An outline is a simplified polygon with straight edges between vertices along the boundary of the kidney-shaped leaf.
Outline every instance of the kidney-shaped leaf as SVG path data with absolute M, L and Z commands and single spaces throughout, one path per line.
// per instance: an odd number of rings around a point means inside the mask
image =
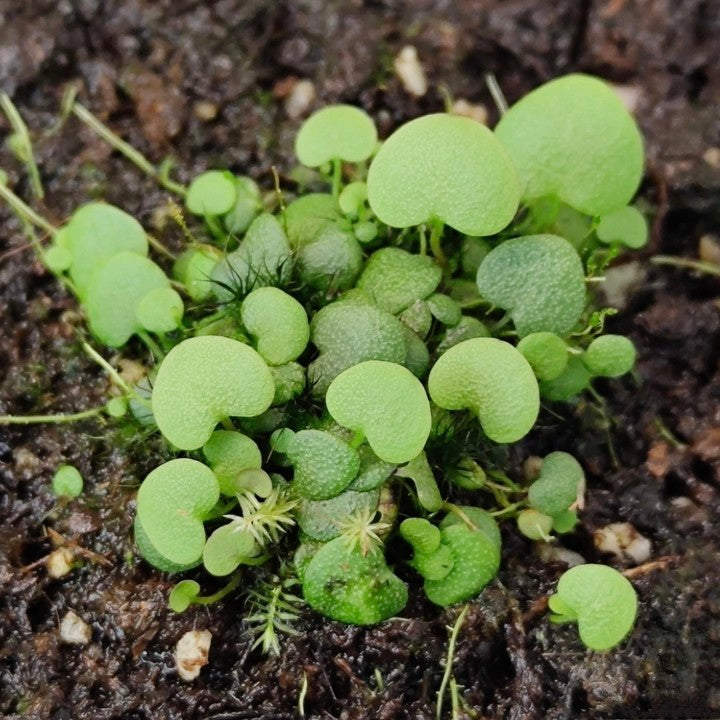
M 160 555 L 175 564 L 182 565 L 193 563 L 201 557 L 205 541 L 204 519 L 220 498 L 218 482 L 212 470 L 201 463 L 186 457 L 172 460 L 158 467 L 146 477 L 138 492 L 137 505 L 138 519 L 147 538 Z
M 600 79 L 582 74 L 573 74 L 548 82 L 530 93 L 510 108 L 497 125 L 495 133 L 509 152 L 518 170 L 524 188 L 523 197 L 527 199 L 554 196 L 576 209 L 593 216 L 609 213 L 627 204 L 637 190 L 643 171 L 643 146 L 638 127 L 615 92 Z
M 370 258 L 357 283 L 357 287 L 363 290 L 381 309 L 393 314 L 398 314 L 410 306 L 416 301 L 425 299 L 433 293 L 442 279 L 442 270 L 429 256 L 415 255 L 399 248 L 388 247 L 376 251 Z
M 554 614 L 550 619 L 556 622 L 577 621 L 581 640 L 589 648 L 600 651 L 607 650 L 621 642 L 632 629 L 637 611 L 637 596 L 631 583 L 622 575 L 611 567 L 597 564 L 583 564 L 572 568 L 563 574 L 558 583 L 557 593 L 549 598 L 549 607 Z
M 293 434 L 287 443 L 286 452 L 288 459 L 294 467 L 293 488 L 298 495 L 311 500 L 325 500 L 336 496 L 346 489 L 357 475 L 360 465 L 360 459 L 356 450 L 343 440 L 328 432 L 312 429 L 305 429 Z
M 567 511 L 577 498 L 579 489 L 584 480 L 584 474 L 581 466 L 573 456 L 565 452 L 557 451 L 547 455 L 544 459 L 539 478 L 529 487 L 528 500 L 533 507 L 544 514 L 553 517 Z
M 152 409 L 160 431 L 176 447 L 186 450 L 201 448 L 209 439 L 218 422 L 231 416 L 254 417 L 269 409 L 274 396 L 274 384 L 271 372 L 262 357 L 250 347 L 232 339 L 218 336 L 206 336 L 187 339 L 172 349 L 159 368 L 152 395 Z
M 339 537 L 323 545 L 315 554 L 305 569 L 303 577 L 303 593 L 309 605 L 326 616 L 344 623 L 360 625 L 374 624 L 393 616 L 404 607 L 408 600 L 407 586 L 390 571 L 380 550 L 375 548 L 365 555 L 357 548 L 350 547 L 344 538 Z
M 327 305 L 315 315 L 311 323 L 311 333 L 312 341 L 320 351 L 320 356 L 308 367 L 308 377 L 316 396 L 324 395 L 332 380 L 342 371 L 361 362 L 369 360 L 381 360 L 402 364 L 406 358 L 406 343 L 402 324 L 394 316 L 367 302 L 352 300 L 342 300 Z
M 480 266 L 477 275 L 477 283 L 481 295 L 490 302 L 508 311 L 520 336 L 546 331 L 562 336 L 571 332 L 585 308 L 585 279 L 582 263 L 576 251 L 568 241 L 556 235 L 543 234 L 515 238 L 505 241 L 490 252 Z
M 481 124 L 467 118 L 442 114 L 433 114 L 413 120 L 399 128 L 382 146 L 372 163 L 367 178 L 369 204 L 378 218 L 391 227 L 408 227 L 437 219 L 463 233 L 471 235 L 490 235 L 498 232 L 508 225 L 517 210 L 519 198 L 519 185 L 516 171 L 508 154 L 490 130 Z
M 521 354 L 509 343 L 493 338 L 478 338 L 464 341 L 452 347 L 440 357 L 432 369 L 428 381 L 429 395 L 437 405 L 448 410 L 468 409 L 477 414 L 484 431 L 489 438 L 499 443 L 508 443 L 518 441 L 533 427 L 539 411 L 539 390 L 532 368 Z
M 361 109 L 348 105 L 333 105 L 321 109 L 314 113 L 304 122 L 296 138 L 295 151 L 301 163 L 309 167 L 316 167 L 335 159 L 353 163 L 360 162 L 370 157 L 377 143 L 377 132 L 372 118 Z
M 256 349 L 269 365 L 276 366 L 288 363 L 296 359 L 304 350 L 309 340 L 310 331 L 306 313 L 302 305 L 290 295 L 275 287 L 264 287 L 253 290 L 243 301 L 241 309 L 241 317 L 243 324 L 255 340 Z
M 329 387 L 326 398 L 326 404 L 331 415 L 339 424 L 365 436 L 371 448 L 380 459 L 390 463 L 401 463 L 408 462 L 418 456 L 423 449 L 431 428 L 430 406 L 423 386 L 411 372 L 402 366 L 393 363 L 371 360 L 356 365 L 339 374 Z
M 135 218 L 115 206 L 100 202 L 95 202 L 84 205 L 74 212 L 69 222 L 63 231 L 63 245 L 69 252 L 72 258 L 69 270 L 70 276 L 82 297 L 85 293 L 95 270 L 104 262 L 117 253 L 125 251 L 146 257 L 148 250 L 148 243 L 144 230 Z
M 169 280 L 158 266 L 146 257 L 130 252 L 122 252 L 114 255 L 94 272 L 84 303 L 92 332 L 103 343 L 112 347 L 121 347 L 135 333 L 145 330 L 156 332 L 167 332 L 178 326 L 183 314 L 182 300 L 170 286 Z

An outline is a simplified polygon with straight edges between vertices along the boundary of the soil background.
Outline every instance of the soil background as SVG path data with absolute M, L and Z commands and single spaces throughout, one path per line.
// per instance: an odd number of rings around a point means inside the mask
M 77 82 L 83 103 L 156 163 L 171 153 L 182 181 L 211 166 L 251 175 L 270 190 L 273 165 L 284 175 L 292 168 L 292 138 L 302 119 L 289 119 L 284 100 L 298 78 L 312 81 L 317 95 L 310 109 L 335 100 L 362 105 L 376 118 L 383 137 L 404 120 L 443 108 L 445 93 L 487 106 L 492 124 L 497 117 L 482 74 L 493 71 L 510 102 L 550 77 L 581 69 L 627 87 L 647 140 L 648 173 L 640 195 L 654 218 L 650 247 L 625 261 L 635 285 L 609 328 L 631 335 L 640 352 L 636 377 L 599 384 L 605 413 L 589 402 L 553 408 L 530 438 L 511 455 L 516 470 L 525 455 L 563 448 L 579 456 L 588 474 L 588 502 L 581 527 L 561 543 L 587 559 L 626 568 L 634 564 L 597 555 L 591 533 L 610 522 L 628 521 L 652 542 L 652 557 L 671 560 L 633 579 L 641 600 L 637 627 L 629 640 L 609 654 L 587 652 L 572 627 L 550 627 L 541 604 L 566 566 L 559 558 L 544 559 L 509 526 L 504 529 L 504 562 L 498 579 L 473 603 L 459 638 L 453 673 L 471 718 L 707 718 L 720 716 L 720 516 L 720 325 L 718 280 L 648 263 L 654 253 L 695 256 L 699 238 L 720 228 L 720 7 L 717 0 L 397 0 L 273 2 L 269 0 L 0 0 L 0 88 L 10 93 L 34 134 L 35 149 L 48 195 L 34 206 L 57 223 L 88 198 L 101 197 L 121 206 L 173 245 L 182 241 L 178 229 L 161 225 L 167 194 L 72 118 L 52 135 L 65 85 Z M 0 717 L 46 720 L 294 719 L 303 676 L 307 678 L 306 718 L 434 719 L 436 694 L 443 671 L 448 629 L 459 609 L 440 610 L 423 601 L 413 574 L 400 569 L 414 596 L 403 617 L 368 629 L 346 627 L 305 611 L 297 635 L 284 639 L 281 657 L 265 657 L 250 647 L 240 598 L 174 616 L 165 606 L 172 579 L 153 571 L 132 554 L 131 528 L 136 484 L 157 461 L 153 444 L 91 422 L 0 431 Z M 0 413 L 72 412 L 99 404 L 107 390 L 107 380 L 79 349 L 83 326 L 76 304 L 36 262 L 18 223 L 0 204 Z M 42 564 L 26 569 L 51 550 L 46 526 L 111 562 L 89 562 L 60 580 L 50 580 Z M 194 683 L 182 684 L 174 671 L 173 645 L 192 628 L 212 631 L 211 661 Z M 415 45 L 429 81 L 430 91 L 419 100 L 406 92 L 392 71 L 392 59 L 405 44 Z M 78 465 L 86 479 L 86 492 L 73 503 L 56 504 L 48 480 L 62 461 Z M 92 626 L 92 643 L 83 648 L 59 644 L 58 622 L 70 608 Z M 17 193 L 32 198 L 21 165 L 3 148 L 0 161 Z M 128 356 L 146 360 L 140 347 L 131 346 Z

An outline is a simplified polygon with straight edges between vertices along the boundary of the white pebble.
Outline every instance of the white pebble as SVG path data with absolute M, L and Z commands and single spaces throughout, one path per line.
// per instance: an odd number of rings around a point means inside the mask
M 181 679 L 185 681 L 192 681 L 199 675 L 201 668 L 207 664 L 212 635 L 208 630 L 194 630 L 186 633 L 181 637 L 176 646 L 175 653 L 176 668 Z
M 640 102 L 642 94 L 641 89 L 636 86 L 630 85 L 614 84 L 612 87 L 620 99 L 630 113 L 635 113 Z
M 72 610 L 69 610 L 61 621 L 59 629 L 60 637 L 61 641 L 68 644 L 80 645 L 82 646 L 87 645 L 91 641 L 92 633 L 90 626 Z
M 296 82 L 293 86 L 285 100 L 284 104 L 286 113 L 290 119 L 295 119 L 300 118 L 306 114 L 316 95 L 315 86 L 310 80 L 304 79 Z
M 651 557 L 652 547 L 650 540 L 642 535 L 630 523 L 625 522 L 621 523 L 613 523 L 601 528 L 593 533 L 594 544 L 599 551 L 615 555 L 619 559 L 629 558 L 638 563 L 646 562 Z
M 421 97 L 427 92 L 428 86 L 426 76 L 417 54 L 416 47 L 408 45 L 403 48 L 394 60 L 394 68 L 404 87 L 407 92 L 417 97 Z
M 74 553 L 67 548 L 58 548 L 48 555 L 45 561 L 48 574 L 51 578 L 57 579 L 65 576 L 73 569 Z
M 486 106 L 483 104 L 473 104 L 464 99 L 458 99 L 452 104 L 451 113 L 455 115 L 469 118 L 486 125 L 488 120 L 488 112 Z

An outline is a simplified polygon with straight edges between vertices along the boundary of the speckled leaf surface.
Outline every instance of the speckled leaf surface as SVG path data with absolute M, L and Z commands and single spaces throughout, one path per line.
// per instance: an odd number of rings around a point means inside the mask
M 136 219 L 115 206 L 100 202 L 95 202 L 84 205 L 74 212 L 63 232 L 63 245 L 69 252 L 72 258 L 69 270 L 70 277 L 77 287 L 81 297 L 84 296 L 94 272 L 103 263 L 119 252 L 129 252 L 142 256 L 147 256 L 148 246 L 145 231 Z
M 490 252 L 480 266 L 477 277 L 477 282 L 480 293 L 486 300 L 508 312 L 520 337 L 537 332 L 550 332 L 563 336 L 572 331 L 583 312 L 586 300 L 585 275 L 580 258 L 571 244 L 559 236 L 543 234 L 515 238 L 505 241 Z
M 484 431 L 489 438 L 500 443 L 515 442 L 527 434 L 534 424 L 539 411 L 539 395 L 537 382 L 530 366 L 522 355 L 511 344 L 492 338 L 476 338 L 459 343 L 440 356 L 430 373 L 428 387 L 430 396 L 437 405 L 448 410 L 468 409 L 477 414 Z
M 368 261 L 357 283 L 357 287 L 364 291 L 380 308 L 392 314 L 398 314 L 418 300 L 423 300 L 433 293 L 441 281 L 442 271 L 431 257 L 412 254 L 399 248 L 384 248 L 375 252 Z
M 299 431 L 292 436 L 287 445 L 286 454 L 294 469 L 292 488 L 299 496 L 313 500 L 322 500 L 334 497 L 347 488 L 356 476 L 360 467 L 360 459 L 357 451 L 337 436 L 325 431 L 309 429 Z
M 341 425 L 364 435 L 377 457 L 389 463 L 403 463 L 412 460 L 422 451 L 429 435 L 431 424 L 430 406 L 423 386 L 409 370 L 397 364 L 379 361 L 367 361 L 351 367 L 335 378 L 327 392 L 326 403 L 331 416 Z
M 627 204 L 638 189 L 643 170 L 643 146 L 638 127 L 616 93 L 600 79 L 580 74 L 572 74 L 546 83 L 524 97 L 505 113 L 495 129 L 495 134 L 509 152 L 518 170 L 523 186 L 523 198 L 530 199 L 552 195 L 578 210 L 594 216 L 612 212 Z
M 187 450 L 199 449 L 207 442 L 219 421 L 232 416 L 251 417 L 259 415 L 269 408 L 274 396 L 274 382 L 268 366 L 256 351 L 240 342 L 219 336 L 189 338 L 173 348 L 161 364 L 153 387 L 152 400 L 153 412 L 160 431 L 176 447 Z
M 306 120 L 297 135 L 295 145 L 296 154 L 301 163 L 309 167 L 317 167 L 334 159 L 340 159 L 347 162 L 355 163 L 368 159 L 374 150 L 377 142 L 377 133 L 374 122 L 370 116 L 359 108 L 348 105 L 332 105 L 317 111 Z
M 323 545 L 313 557 L 304 572 L 303 593 L 309 605 L 326 616 L 339 621 L 357 625 L 371 625 L 389 618 L 401 611 L 408 599 L 407 586 L 390 571 L 380 550 L 375 549 L 364 555 L 357 549 L 350 548 L 344 538 L 338 538 Z
M 205 541 L 204 518 L 219 499 L 219 484 L 212 470 L 201 463 L 187 458 L 178 458 L 165 463 L 154 470 L 146 477 L 139 490 L 137 501 L 137 516 L 148 541 L 162 557 L 177 565 L 187 565 L 195 562 L 201 557 Z
M 276 366 L 285 364 L 295 360 L 304 350 L 309 340 L 309 326 L 305 309 L 294 297 L 275 287 L 263 287 L 252 291 L 242 303 L 241 312 L 242 323 L 252 336 L 256 349 L 269 365 Z
M 402 364 L 406 357 L 405 337 L 401 323 L 393 316 L 368 302 L 358 302 L 354 300 L 342 300 L 326 306 L 315 315 L 311 323 L 311 338 L 321 355 L 308 367 L 308 377 L 316 395 L 323 396 L 336 376 L 349 367 L 368 360 L 381 360 Z
M 595 564 L 587 564 L 574 567 L 563 574 L 558 583 L 556 595 L 551 596 L 549 601 L 550 609 L 559 616 L 555 620 L 577 619 L 580 638 L 587 647 L 600 651 L 609 649 L 621 642 L 632 629 L 637 612 L 637 595 L 631 583 L 622 575 L 611 567 Z
M 490 235 L 498 232 L 510 223 L 518 207 L 519 183 L 516 171 L 507 152 L 488 128 L 467 118 L 442 114 L 432 114 L 408 122 L 393 133 L 385 142 L 371 164 L 367 181 L 370 206 L 381 221 L 393 227 L 409 227 L 437 219 L 459 231 L 471 235 Z

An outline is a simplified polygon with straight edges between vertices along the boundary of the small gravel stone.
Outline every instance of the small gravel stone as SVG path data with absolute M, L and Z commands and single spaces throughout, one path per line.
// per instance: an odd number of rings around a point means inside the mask
M 47 557 L 45 562 L 48 574 L 52 579 L 58 579 L 65 576 L 73 569 L 74 555 L 68 548 L 58 548 Z
M 451 114 L 469 118 L 486 125 L 488 120 L 488 112 L 487 107 L 483 104 L 474 104 L 464 99 L 457 99 L 453 104 L 451 110 Z
M 308 111 L 316 96 L 315 85 L 309 80 L 299 80 L 293 85 L 286 98 L 284 105 L 286 113 L 290 119 L 296 119 L 305 115 Z
M 428 89 L 428 84 L 424 70 L 419 60 L 417 52 L 415 47 L 409 45 L 404 47 L 396 57 L 394 61 L 395 72 L 400 79 L 406 91 L 412 95 L 419 97 L 425 95 Z
M 619 559 L 629 558 L 638 563 L 646 562 L 651 557 L 652 547 L 650 540 L 638 532 L 634 526 L 626 522 L 621 523 L 613 523 L 601 528 L 593 533 L 593 538 L 596 548 L 601 552 L 615 555 Z
M 186 633 L 181 637 L 176 646 L 175 653 L 176 668 L 181 679 L 188 682 L 197 678 L 202 667 L 208 663 L 209 650 L 213 634 L 206 630 L 194 630 Z
M 62 642 L 69 644 L 84 646 L 90 643 L 92 635 L 91 627 L 74 612 L 70 609 L 63 618 L 59 626 L 60 638 Z

